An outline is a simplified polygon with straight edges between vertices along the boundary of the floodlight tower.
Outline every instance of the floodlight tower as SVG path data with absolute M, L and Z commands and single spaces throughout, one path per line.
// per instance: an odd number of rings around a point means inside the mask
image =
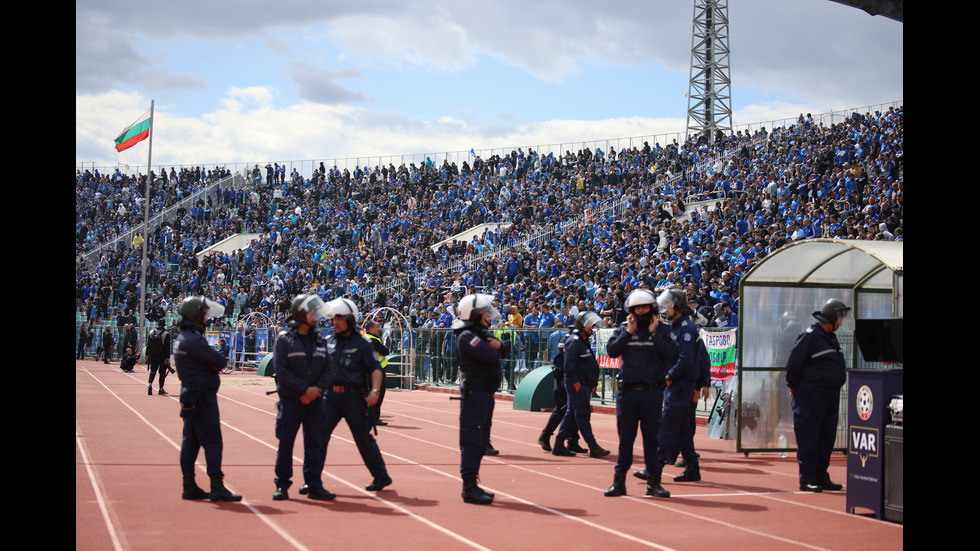
M 727 0 L 694 0 L 691 64 L 688 97 L 687 127 L 688 135 L 703 135 L 709 144 L 713 144 L 717 130 L 726 130 L 731 133 L 732 122 L 728 4 Z

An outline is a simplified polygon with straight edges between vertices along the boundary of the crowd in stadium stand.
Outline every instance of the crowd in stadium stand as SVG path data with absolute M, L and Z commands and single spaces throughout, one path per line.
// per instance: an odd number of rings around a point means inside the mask
M 173 221 L 153 224 L 148 237 L 147 318 L 152 321 L 174 310 L 184 296 L 202 294 L 226 303 L 226 316 L 215 324 L 231 327 L 248 312 L 261 312 L 280 323 L 287 317 L 291 298 L 301 292 L 316 292 L 328 300 L 342 295 L 353 299 L 365 312 L 384 305 L 404 313 L 414 326 L 449 326 L 457 300 L 470 291 L 495 293 L 507 320 L 544 327 L 568 325 L 575 312 L 590 308 L 614 323 L 623 319 L 622 302 L 632 289 L 645 286 L 656 292 L 673 285 L 688 289 L 707 325 L 731 324 L 738 312 L 738 281 L 754 264 L 788 242 L 814 237 L 878 240 L 903 240 L 903 111 L 902 107 L 851 116 L 845 122 L 824 126 L 803 115 L 790 127 L 717 137 L 712 150 L 703 141 L 546 155 L 520 148 L 504 156 L 472 157 L 460 166 L 449 162 L 338 169 L 321 165 L 307 178 L 278 164 L 248 171 L 245 187 L 221 189 L 213 198 L 179 211 Z M 76 172 L 76 257 L 107 242 L 93 268 L 76 259 L 76 307 L 88 321 L 137 322 L 142 235 L 127 243 L 114 237 L 143 223 L 145 180 L 120 173 L 102 174 L 86 170 Z M 150 203 L 152 215 L 227 175 L 227 170 L 195 168 L 154 175 Z M 247 249 L 197 258 L 195 253 L 237 232 L 262 233 Z M 481 239 L 431 246 L 482 223 L 501 223 Z M 457 272 L 443 269 L 447 262 L 508 243 L 500 254 L 466 263 Z M 559 227 L 548 242 L 523 247 L 518 239 L 550 227 Z M 702 163 L 727 150 L 733 157 L 719 170 L 700 170 Z M 684 216 L 685 202 L 691 198 L 710 199 L 697 210 Z M 602 207 L 625 199 L 626 209 L 613 216 Z

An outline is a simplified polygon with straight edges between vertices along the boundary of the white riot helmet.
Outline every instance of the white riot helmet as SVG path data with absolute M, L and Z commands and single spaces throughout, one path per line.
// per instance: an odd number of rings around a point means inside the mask
M 624 308 L 627 313 L 633 313 L 632 309 L 638 306 L 647 305 L 651 306 L 652 309 L 656 307 L 657 303 L 657 299 L 651 291 L 644 289 L 638 289 L 631 292 L 625 301 Z
M 482 313 L 487 312 L 492 320 L 496 320 L 501 318 L 501 314 L 492 304 L 494 299 L 493 295 L 479 293 L 464 296 L 460 301 L 458 307 L 459 319 L 458 321 L 469 324 L 482 322 Z
M 348 322 L 352 327 L 357 323 L 359 314 L 356 304 L 348 298 L 338 298 L 326 303 L 324 318 L 331 320 L 338 315 L 346 318 Z

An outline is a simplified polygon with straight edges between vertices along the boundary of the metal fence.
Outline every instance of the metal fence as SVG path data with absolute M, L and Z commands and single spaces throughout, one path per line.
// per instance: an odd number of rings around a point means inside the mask
M 409 330 L 393 327 L 383 330 L 382 339 L 389 350 L 387 376 L 389 387 L 413 389 L 417 386 L 437 386 L 454 387 L 459 385 L 459 376 L 455 337 L 452 330 L 444 328 L 414 328 Z M 514 394 L 518 386 L 527 374 L 540 367 L 553 365 L 552 360 L 556 353 L 559 340 L 569 328 L 554 328 L 544 329 L 526 328 L 514 329 L 507 328 L 491 330 L 496 337 L 511 344 L 511 356 L 501 362 L 502 380 L 498 393 Z M 615 405 L 618 368 L 601 368 L 598 388 L 593 393 L 593 403 L 604 405 Z M 101 358 L 94 353 L 102 346 L 102 333 L 105 327 L 109 327 L 114 339 L 111 360 L 119 362 L 124 330 L 114 324 L 94 324 L 93 341 L 86 349 L 86 357 Z M 243 354 L 230 358 L 229 366 L 223 373 L 228 373 L 256 367 L 269 352 L 246 349 Z M 712 386 L 710 399 L 699 403 L 698 411 L 705 415 L 711 408 L 718 389 Z M 272 349 L 274 331 L 270 331 L 268 350 Z M 78 333 L 76 324 L 76 350 Z M 178 332 L 172 331 L 174 339 Z
M 410 331 L 397 329 L 386 330 L 386 338 L 390 339 L 389 350 L 398 355 L 396 359 L 404 381 L 410 381 L 415 385 L 440 386 L 455 386 L 459 384 L 459 378 L 455 336 L 449 328 L 415 328 Z M 491 329 L 491 331 L 499 340 L 511 342 L 510 357 L 502 361 L 501 368 L 503 377 L 498 393 L 513 394 L 525 376 L 537 368 L 552 366 L 560 339 L 570 329 L 566 328 L 537 329 L 533 328 L 509 329 Z M 600 368 L 599 386 L 594 390 L 593 402 L 603 405 L 615 405 L 618 368 Z M 710 410 L 718 387 L 712 387 L 709 399 L 698 404 L 699 412 L 706 413 Z

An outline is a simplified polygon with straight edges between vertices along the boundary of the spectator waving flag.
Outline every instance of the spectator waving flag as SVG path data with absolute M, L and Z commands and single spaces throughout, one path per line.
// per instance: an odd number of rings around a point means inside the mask
M 122 132 L 115 140 L 115 148 L 119 153 L 130 148 L 140 142 L 148 138 L 151 127 L 152 119 L 152 109 L 146 112 L 134 123 L 122 131 Z

